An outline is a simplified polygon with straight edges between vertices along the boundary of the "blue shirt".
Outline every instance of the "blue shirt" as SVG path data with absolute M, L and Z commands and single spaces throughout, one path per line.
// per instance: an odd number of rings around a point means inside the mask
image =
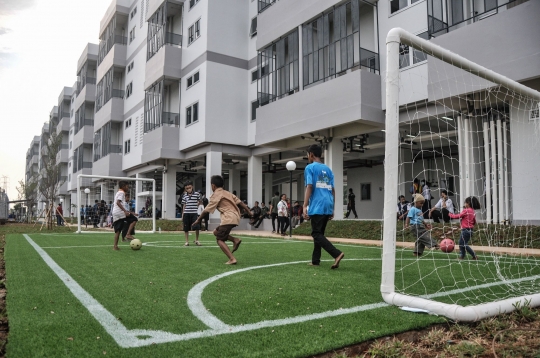
M 332 170 L 326 165 L 318 162 L 314 162 L 305 167 L 305 186 L 312 185 L 312 192 L 309 201 L 308 215 L 333 215 L 334 211 L 334 198 L 332 194 L 332 191 L 334 187 L 334 178 Z
M 410 224 L 413 225 L 418 225 L 423 224 L 424 219 L 422 210 L 417 208 L 413 206 L 409 211 L 407 216 L 410 218 Z

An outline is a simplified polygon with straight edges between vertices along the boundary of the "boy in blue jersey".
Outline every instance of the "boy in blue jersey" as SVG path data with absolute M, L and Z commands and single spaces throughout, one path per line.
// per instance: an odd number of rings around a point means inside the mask
M 424 224 L 424 218 L 422 208 L 425 201 L 424 197 L 420 194 L 415 194 L 413 206 L 408 212 L 405 225 L 405 229 L 410 228 L 410 230 L 417 239 L 415 243 L 415 249 L 413 253 L 414 256 L 421 256 L 426 246 L 430 248 L 437 248 L 440 246 L 432 239 L 430 231 L 432 227 L 428 224 Z
M 334 177 L 331 169 L 321 162 L 322 148 L 318 145 L 314 144 L 307 149 L 309 165 L 305 169 L 305 199 L 303 209 L 305 219 L 310 220 L 312 228 L 312 235 L 314 242 L 311 266 L 320 266 L 321 248 L 328 252 L 335 260 L 330 269 L 337 269 L 341 260 L 344 256 L 342 252 L 333 246 L 331 242 L 326 238 L 324 234 L 327 222 L 333 218 L 335 202 Z

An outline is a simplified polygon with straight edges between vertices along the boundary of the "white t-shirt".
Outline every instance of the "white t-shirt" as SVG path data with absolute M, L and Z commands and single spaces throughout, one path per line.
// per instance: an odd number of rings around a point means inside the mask
M 200 204 L 197 209 L 197 214 L 200 216 L 204 210 L 204 205 L 202 204 Z
M 285 216 L 286 218 L 288 210 L 288 206 L 286 202 L 282 200 L 278 203 L 277 207 L 278 209 L 278 216 L 282 217 Z
M 120 200 L 125 210 L 127 206 L 125 202 L 125 192 L 122 190 L 120 190 L 116 193 L 115 198 L 113 204 L 113 208 L 112 212 L 113 218 L 113 222 L 119 220 L 117 219 L 122 219 L 126 217 L 125 213 L 116 203 Z
M 454 213 L 454 208 L 452 200 L 449 198 L 447 198 L 446 203 L 446 208 L 450 213 Z M 443 199 L 441 198 L 437 203 L 435 206 L 435 208 L 440 209 L 442 209 L 443 205 Z
M 424 196 L 425 200 L 431 200 L 431 190 L 429 186 L 428 185 L 424 185 L 423 187 L 423 191 L 422 195 Z

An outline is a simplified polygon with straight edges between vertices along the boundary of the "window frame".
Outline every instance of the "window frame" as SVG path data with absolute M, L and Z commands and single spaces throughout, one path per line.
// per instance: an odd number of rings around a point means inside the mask
M 201 17 L 199 17 L 188 29 L 188 46 L 189 46 L 199 38 L 201 37 L 201 31 L 200 27 Z
M 129 139 L 124 142 L 124 155 L 126 155 L 130 153 L 130 139 Z
M 127 69 L 127 73 L 129 73 L 133 70 L 134 66 L 134 59 L 129 65 L 128 63 Z
M 135 38 L 135 30 L 137 26 L 134 26 L 130 32 L 129 33 L 129 44 L 131 44 Z
M 256 120 L 256 111 L 259 107 L 260 109 L 259 101 L 257 98 L 255 101 L 251 101 L 251 108 L 250 113 L 251 111 L 251 117 L 250 122 L 255 122 Z M 254 109 L 254 105 L 256 106 Z M 254 110 L 255 108 L 255 112 Z M 254 115 L 255 113 L 255 117 Z
M 394 0 L 388 0 L 388 5 L 389 17 L 393 16 L 413 6 L 417 5 L 417 4 L 426 1 L 424 0 L 405 0 L 407 1 L 407 5 L 393 12 L 392 11 L 391 2 Z
M 256 82 L 259 78 L 258 73 L 259 73 L 258 69 L 255 69 L 255 70 L 251 72 L 251 83 L 252 83 Z M 255 80 L 253 76 L 255 75 Z
M 198 4 L 200 0 L 189 0 L 189 8 L 188 12 L 189 11 Z M 193 1 L 193 5 L 192 3 Z
M 259 16 L 256 16 L 252 18 L 250 24 L 250 31 L 249 35 L 251 39 L 252 38 L 257 35 L 257 17 Z M 255 19 L 255 26 L 253 26 L 254 21 Z M 253 27 L 255 27 L 255 28 L 253 31 Z
M 130 20 L 134 18 L 134 17 L 137 13 L 137 6 L 135 6 L 135 7 L 130 13 Z
M 427 62 L 427 55 L 425 55 L 425 59 L 415 62 L 415 59 L 418 57 L 415 55 L 415 51 L 419 53 L 423 54 L 422 52 L 410 47 L 406 45 L 400 44 L 400 53 L 402 49 L 402 47 L 408 51 L 407 57 L 408 57 L 406 66 L 402 66 L 401 53 L 399 61 L 399 70 L 406 70 Z M 416 36 L 418 36 L 426 40 L 429 35 L 427 29 L 421 31 L 413 34 Z M 425 37 L 420 36 L 425 34 Z
M 126 99 L 130 97 L 133 93 L 133 81 L 131 81 L 126 87 L 125 97 Z
M 131 127 L 132 121 L 131 122 L 132 118 L 130 118 L 126 120 L 125 123 L 125 129 L 127 129 Z
M 200 82 L 200 70 L 197 71 L 187 78 L 186 83 L 186 90 L 191 88 Z M 198 75 L 198 77 L 196 81 L 195 80 L 195 76 Z M 189 82 L 191 79 L 191 84 L 189 84 Z
M 186 118 L 185 117 L 186 127 L 187 127 L 196 123 L 198 123 L 199 119 L 199 101 L 196 101 L 191 104 L 185 108 Z M 195 105 L 197 109 L 196 113 L 198 118 L 194 119 L 194 112 Z M 189 117 L 188 114 L 188 110 L 189 112 Z M 188 124 L 188 120 L 189 118 L 189 122 Z

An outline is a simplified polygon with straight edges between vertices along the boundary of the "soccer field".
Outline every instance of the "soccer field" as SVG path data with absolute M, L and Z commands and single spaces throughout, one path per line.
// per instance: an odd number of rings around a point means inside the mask
M 112 251 L 112 234 L 44 234 L 8 235 L 6 241 L 7 308 L 10 321 L 10 332 L 7 354 L 11 357 L 52 356 L 93 356 L 97 355 L 171 357 L 250 357 L 307 356 L 390 334 L 427 326 L 443 320 L 439 317 L 402 311 L 383 302 L 380 294 L 381 248 L 347 244 L 336 244 L 346 255 L 338 270 L 330 270 L 333 259 L 325 253 L 320 267 L 309 267 L 312 245 L 309 241 L 241 237 L 243 242 L 237 254 L 238 266 L 223 265 L 227 258 L 216 245 L 213 235 L 201 235 L 202 247 L 184 247 L 183 234 L 137 234 L 144 244 L 142 250 L 134 251 L 125 243 L 118 252 Z M 397 288 L 445 302 L 491 300 L 501 288 L 492 258 L 486 256 L 484 262 L 456 261 L 454 253 L 428 252 L 418 261 L 409 250 L 398 251 L 401 276 L 396 281 Z M 526 279 L 537 284 L 540 270 L 528 268 Z M 520 270 L 500 259 L 497 264 L 500 270 Z M 524 260 L 523 267 L 530 265 Z

